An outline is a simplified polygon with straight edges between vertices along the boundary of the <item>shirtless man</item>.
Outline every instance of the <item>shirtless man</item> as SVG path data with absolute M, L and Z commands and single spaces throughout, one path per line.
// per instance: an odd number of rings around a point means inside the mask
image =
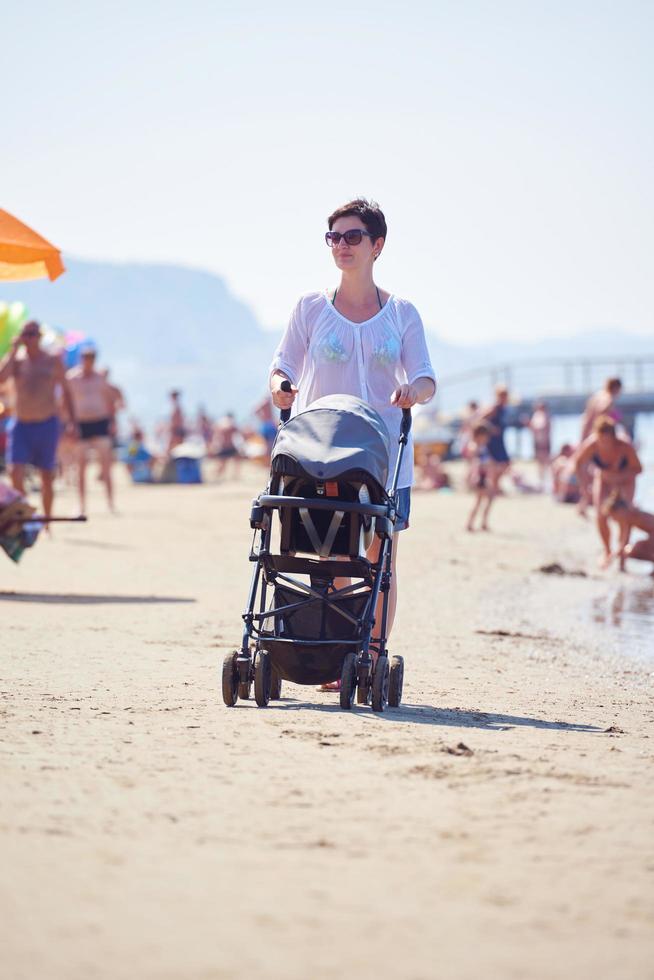
M 24 495 L 25 467 L 30 464 L 39 470 L 41 481 L 43 512 L 46 517 L 51 517 L 54 493 L 53 487 L 60 428 L 57 405 L 57 389 L 61 387 L 72 429 L 76 428 L 76 413 L 60 356 L 48 354 L 40 348 L 40 325 L 35 321 L 29 321 L 24 326 L 20 334 L 12 343 L 10 351 L 0 362 L 0 384 L 12 378 L 15 390 L 15 419 L 9 429 L 7 459 L 14 488 Z M 25 350 L 25 357 L 17 357 L 22 346 Z
M 101 480 L 105 485 L 110 510 L 114 511 L 113 488 L 111 470 L 113 460 L 112 431 L 114 420 L 114 399 L 110 385 L 102 373 L 95 369 L 96 347 L 88 342 L 80 347 L 81 365 L 68 371 L 66 376 L 73 401 L 75 414 L 79 427 L 79 442 L 77 447 L 78 483 L 81 513 L 86 513 L 86 472 L 90 448 L 96 451 L 100 465 Z
M 622 390 L 622 381 L 616 377 L 611 377 L 606 380 L 603 388 L 589 397 L 586 403 L 581 424 L 581 444 L 592 435 L 595 422 L 600 416 L 609 416 L 615 422 L 619 420 L 620 414 L 614 406 Z M 579 473 L 580 487 L 580 497 L 578 508 L 580 515 L 585 516 L 591 499 L 592 473 L 592 467 L 587 466 Z
M 582 419 L 581 442 L 588 438 L 593 432 L 594 423 L 599 416 L 609 416 L 615 422 L 619 421 L 620 414 L 615 408 L 615 403 L 622 391 L 622 381 L 615 376 L 607 379 L 602 389 L 591 396 L 587 401 Z

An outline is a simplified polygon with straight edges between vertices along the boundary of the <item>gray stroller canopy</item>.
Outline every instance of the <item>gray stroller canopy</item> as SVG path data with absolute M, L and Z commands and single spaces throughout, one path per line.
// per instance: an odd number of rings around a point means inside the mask
M 365 402 L 353 396 L 340 394 L 326 396 L 315 401 L 280 429 L 273 447 L 271 465 L 274 473 L 289 473 L 286 460 L 291 459 L 311 478 L 323 480 L 333 480 L 351 471 L 362 471 L 373 479 L 383 491 L 387 483 L 389 460 L 390 439 L 387 427 L 379 414 Z

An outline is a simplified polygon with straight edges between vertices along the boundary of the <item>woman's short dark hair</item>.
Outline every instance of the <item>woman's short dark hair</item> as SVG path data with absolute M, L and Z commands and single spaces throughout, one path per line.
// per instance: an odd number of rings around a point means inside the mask
M 379 206 L 376 202 L 360 198 L 351 201 L 336 209 L 327 219 L 329 230 L 331 230 L 336 220 L 340 218 L 351 216 L 359 217 L 374 241 L 379 238 L 387 239 L 387 227 L 385 217 Z

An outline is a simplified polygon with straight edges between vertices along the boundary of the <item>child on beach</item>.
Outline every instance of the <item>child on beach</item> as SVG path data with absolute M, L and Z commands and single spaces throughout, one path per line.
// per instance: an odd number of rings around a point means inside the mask
M 614 490 L 603 504 L 602 510 L 605 517 L 610 517 L 617 523 L 619 530 L 619 542 L 614 556 L 618 558 L 620 570 L 624 571 L 626 558 L 637 559 L 654 563 L 654 515 L 639 509 L 624 499 L 618 490 Z M 628 544 L 631 533 L 634 528 L 644 531 L 648 536 L 644 539 L 640 539 L 632 545 Z
M 467 522 L 466 528 L 470 533 L 475 530 L 474 523 L 477 513 L 481 514 L 480 530 L 489 531 L 488 518 L 491 505 L 494 498 L 492 483 L 489 478 L 489 471 L 491 459 L 488 447 L 491 434 L 489 429 L 483 422 L 474 426 L 472 432 L 472 438 L 467 448 L 467 454 L 471 464 L 473 490 L 475 494 L 475 500 Z

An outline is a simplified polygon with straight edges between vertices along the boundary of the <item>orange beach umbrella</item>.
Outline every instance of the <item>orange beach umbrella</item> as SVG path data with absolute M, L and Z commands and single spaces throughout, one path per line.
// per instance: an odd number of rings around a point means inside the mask
M 0 280 L 27 280 L 47 277 L 52 281 L 64 272 L 60 251 L 39 235 L 7 212 L 0 208 Z

